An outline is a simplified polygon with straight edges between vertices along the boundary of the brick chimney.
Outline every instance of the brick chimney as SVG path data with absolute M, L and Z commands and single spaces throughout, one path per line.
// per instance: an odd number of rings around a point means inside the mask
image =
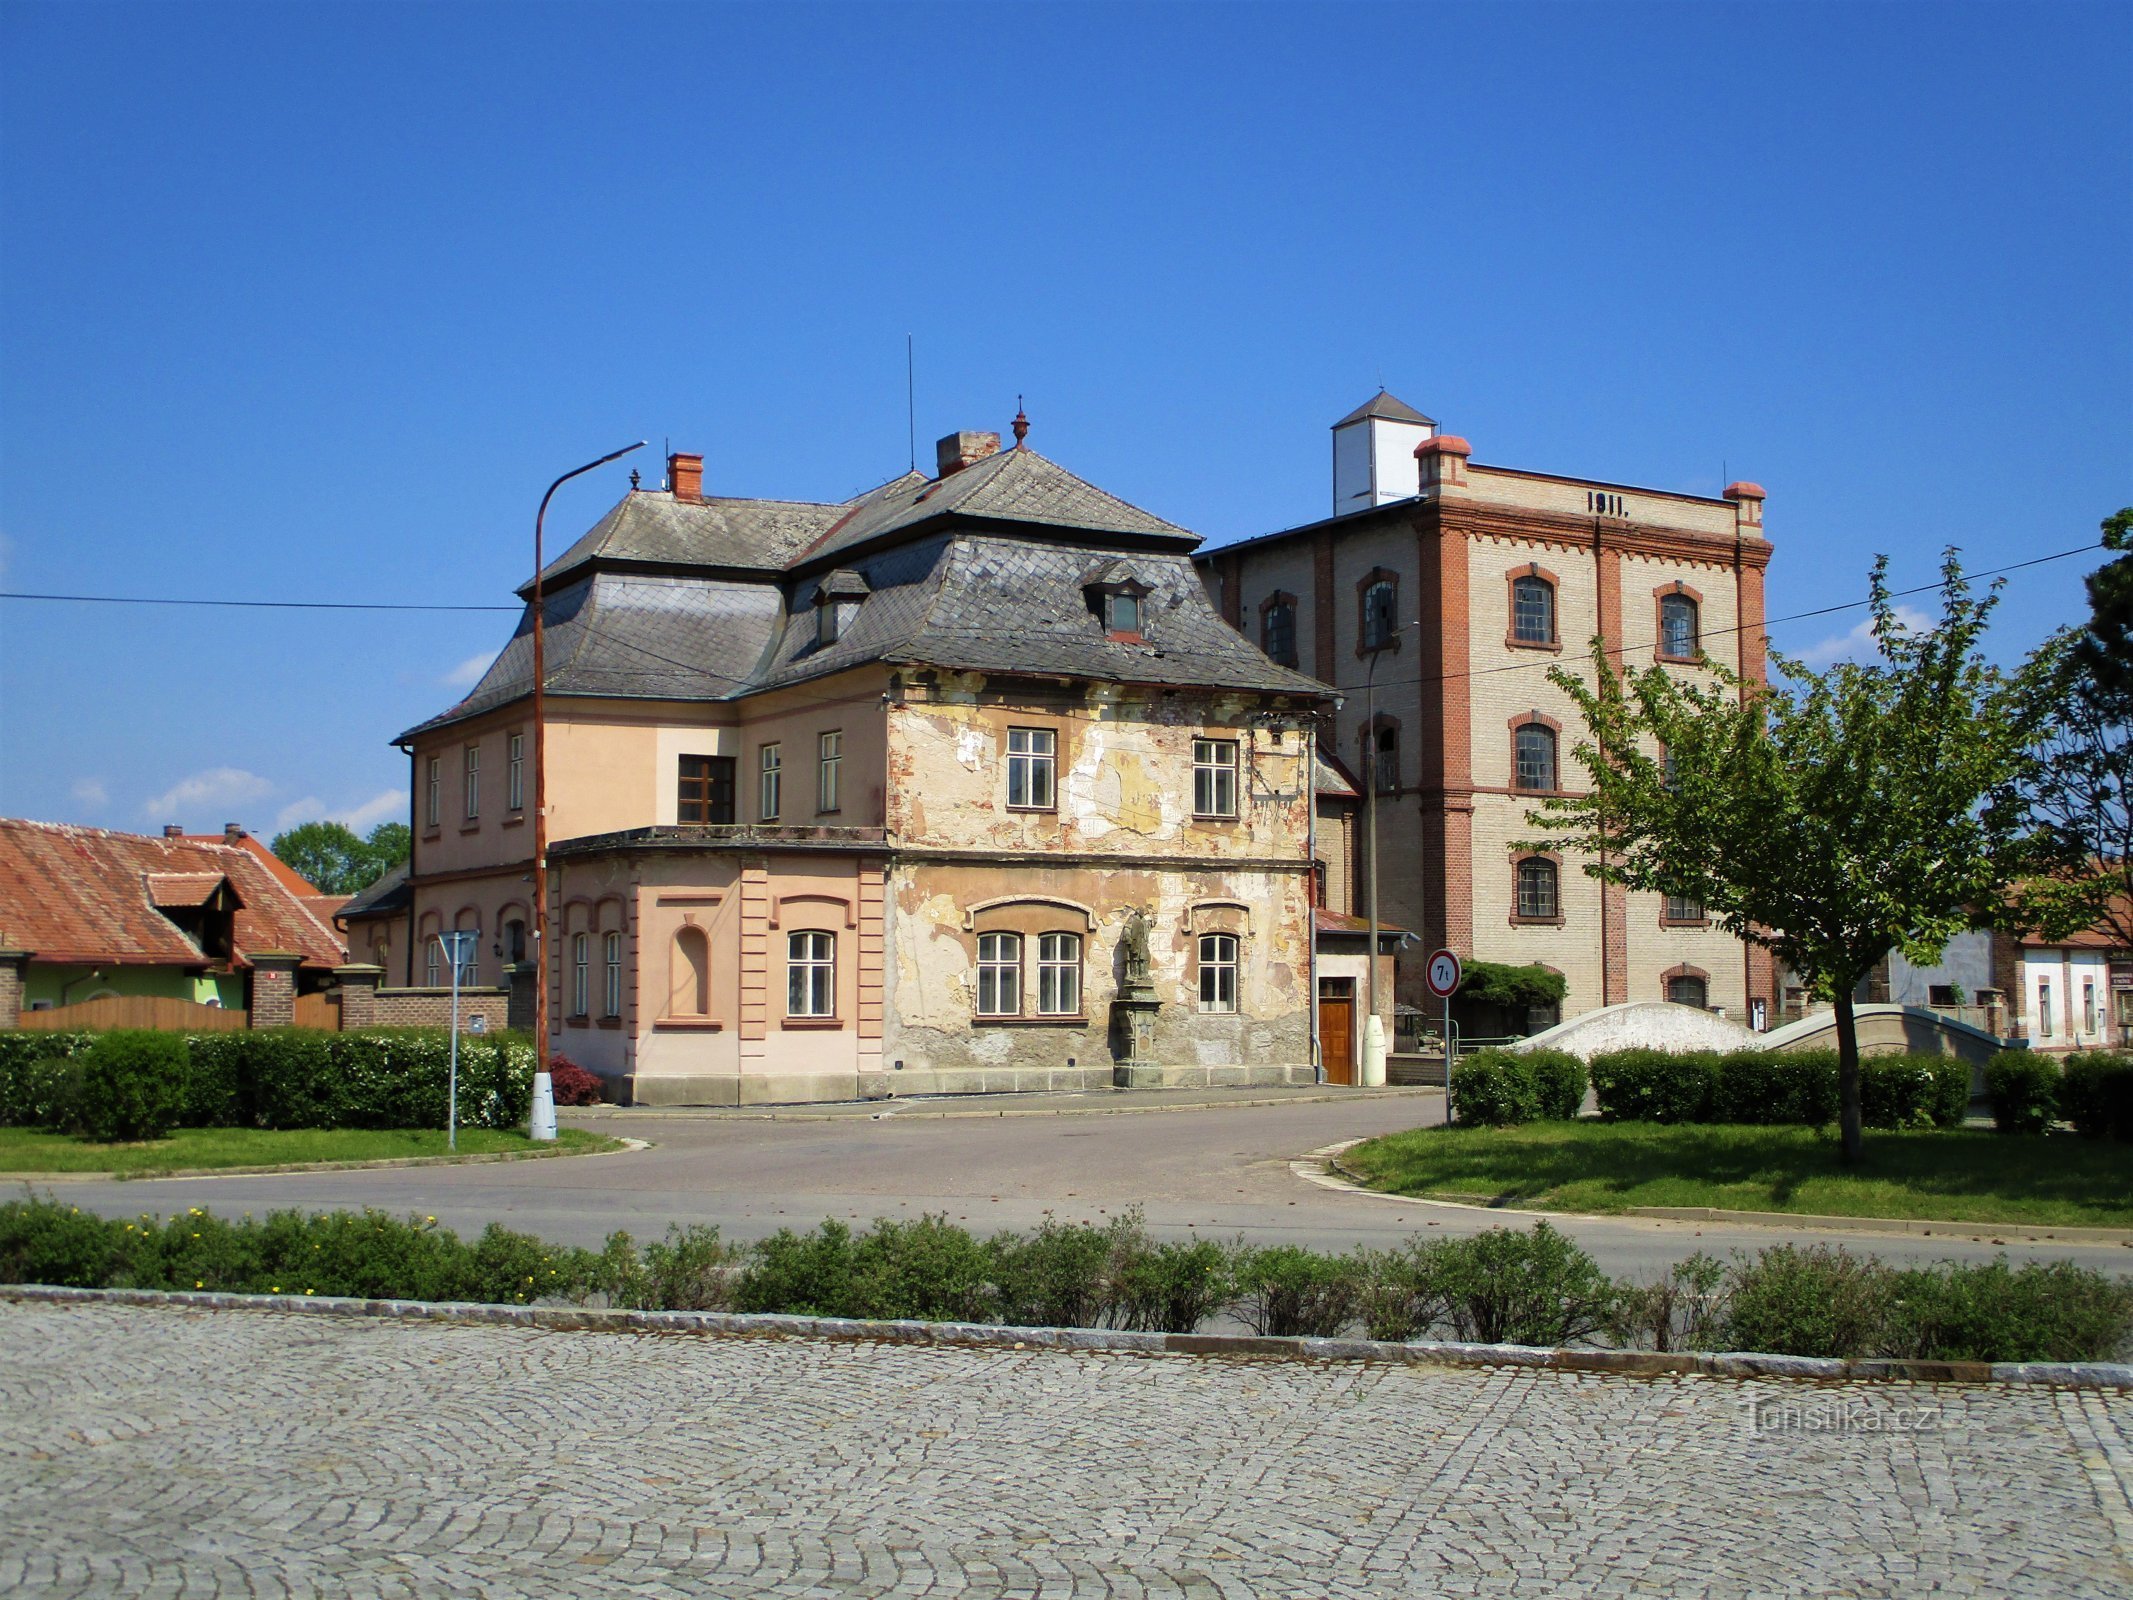
M 1750 482 L 1734 482 L 1725 489 L 1724 498 L 1735 503 L 1737 536 L 1762 538 L 1763 507 L 1766 493 L 1760 485 Z
M 163 825 L 163 837 L 168 838 L 182 838 L 184 832 L 182 824 L 173 823 Z
M 1418 464 L 1418 486 L 1421 493 L 1464 486 L 1466 482 L 1466 465 L 1472 449 L 1464 438 L 1441 434 L 1424 440 L 1414 451 Z
M 702 501 L 702 475 L 703 459 L 700 454 L 673 453 L 668 457 L 668 476 L 671 490 L 676 500 Z
M 239 844 L 246 836 L 246 831 L 240 824 L 233 822 L 226 822 L 224 829 L 224 841 L 228 844 Z
M 995 432 L 960 431 L 939 439 L 936 446 L 938 477 L 943 478 L 999 453 L 1001 436 Z

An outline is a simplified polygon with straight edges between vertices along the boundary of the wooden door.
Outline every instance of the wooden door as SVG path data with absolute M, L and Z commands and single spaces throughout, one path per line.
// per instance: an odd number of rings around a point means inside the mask
M 1355 1020 L 1354 980 L 1350 979 L 1321 979 L 1319 999 L 1319 1038 L 1322 1061 L 1328 1083 L 1347 1085 L 1354 1082 Z

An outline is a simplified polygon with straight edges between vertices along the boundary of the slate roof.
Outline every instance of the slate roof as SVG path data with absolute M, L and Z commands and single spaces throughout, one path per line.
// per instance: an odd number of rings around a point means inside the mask
M 1382 389 L 1372 399 L 1345 416 L 1332 426 L 1337 428 L 1370 418 L 1377 418 L 1436 427 L 1436 419 L 1430 418 Z
M 554 585 L 598 556 L 611 565 L 630 563 L 656 568 L 717 567 L 772 573 L 782 572 L 798 551 L 823 536 L 849 509 L 835 504 L 708 497 L 699 502 L 678 500 L 668 491 L 633 490 L 545 570 L 544 583 Z M 518 591 L 530 599 L 530 582 Z
M 386 917 L 405 911 L 413 896 L 408 881 L 411 863 L 403 861 L 339 906 L 335 914 L 343 922 L 360 919 Z
M 345 961 L 345 948 L 328 921 L 323 920 L 248 848 L 231 843 L 133 835 L 62 824 L 0 818 L 0 945 L 31 950 L 39 963 L 207 966 L 210 960 L 195 942 L 152 904 L 152 883 L 182 895 L 169 904 L 198 904 L 207 897 L 183 901 L 195 885 L 228 880 L 241 903 L 233 924 L 239 966 L 255 951 L 284 950 L 300 953 L 307 967 L 328 968 Z

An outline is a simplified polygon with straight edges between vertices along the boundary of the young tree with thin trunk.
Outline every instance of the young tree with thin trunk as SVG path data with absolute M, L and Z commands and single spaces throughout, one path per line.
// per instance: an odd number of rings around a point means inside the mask
M 1720 927 L 1773 953 L 1835 1006 L 1840 1062 L 1842 1148 L 1847 1163 L 1861 1156 L 1861 1100 L 1854 989 L 1891 948 L 1922 964 L 1937 961 L 1948 939 L 1997 909 L 2022 857 L 2024 829 L 2017 793 L 2031 736 L 2023 721 L 2028 672 L 2002 673 L 1977 651 L 1997 594 L 1975 599 L 1952 551 L 1945 560 L 1942 617 L 1935 628 L 1911 631 L 1898 620 L 1886 581 L 1886 558 L 1876 560 L 1870 584 L 1878 660 L 1815 671 L 1772 650 L 1784 682 L 1752 685 L 1712 661 L 1696 679 L 1655 666 L 1630 676 L 1616 673 L 1601 640 L 1594 641 L 1595 684 L 1557 667 L 1550 677 L 1576 701 L 1587 726 L 1573 753 L 1588 777 L 1585 794 L 1548 800 L 1528 821 L 1584 855 L 1587 874 L 1638 889 L 1697 899 Z

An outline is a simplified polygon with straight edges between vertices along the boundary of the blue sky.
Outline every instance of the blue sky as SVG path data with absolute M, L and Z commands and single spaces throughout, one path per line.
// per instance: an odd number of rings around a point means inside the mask
M 918 448 L 955 427 L 1003 429 L 1025 393 L 1036 446 L 1085 476 L 1217 542 L 1318 517 L 1329 501 L 1327 425 L 1383 384 L 1473 441 L 1478 460 L 1708 494 L 1740 476 L 1767 486 L 1773 615 L 1858 596 L 1872 552 L 1889 551 L 1898 581 L 1928 581 L 1945 542 L 1982 568 L 2076 546 L 2133 493 L 2133 7 L 2113 6 L 539 6 L 39 6 L 0 7 L 0 587 L 20 591 L 503 604 L 528 567 L 532 508 L 554 474 L 637 436 L 703 452 L 714 492 L 841 499 L 906 465 L 904 335 L 916 334 Z M 512 618 L 166 610 L 0 603 L 0 813 L 146 829 L 404 815 L 405 760 L 385 741 L 448 703 L 508 634 Z M 2080 558 L 2017 575 L 1995 643 L 2011 653 L 2080 614 Z M 567 542 L 623 490 L 622 467 L 560 495 L 550 527 Z M 1780 644 L 1833 652 L 1853 617 L 1779 627 Z

